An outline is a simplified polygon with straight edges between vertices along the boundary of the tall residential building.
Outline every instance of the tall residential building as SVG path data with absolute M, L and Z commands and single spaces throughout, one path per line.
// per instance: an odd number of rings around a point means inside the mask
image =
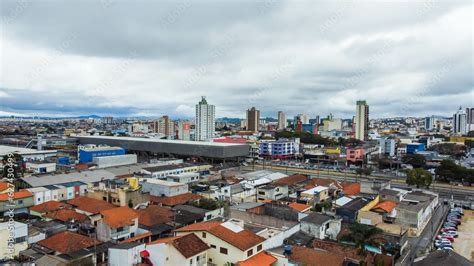
M 175 125 L 173 121 L 167 116 L 164 116 L 160 118 L 160 119 L 153 122 L 153 127 L 154 133 L 159 133 L 164 135 L 167 137 L 174 137 L 175 135 L 175 128 L 174 130 Z
M 296 121 L 300 120 L 302 124 L 309 124 L 309 115 L 305 113 L 301 114 L 298 114 L 295 118 L 294 120 L 296 124 Z
M 355 124 L 355 138 L 363 141 L 368 140 L 369 124 L 369 106 L 368 106 L 366 101 L 365 100 L 363 101 L 357 101 L 356 105 L 357 105 L 356 109 Z
M 195 129 L 195 141 L 207 141 L 213 138 L 215 130 L 215 105 L 209 105 L 204 95 L 201 100 L 196 106 Z
M 277 129 L 280 130 L 284 130 L 287 126 L 287 119 L 285 113 L 283 111 L 279 111 L 278 114 L 278 125 Z
M 181 121 L 177 122 L 177 139 L 189 141 L 190 139 L 190 135 L 191 123 L 188 121 Z
M 258 132 L 259 128 L 260 120 L 260 111 L 258 110 L 254 107 L 251 107 L 253 108 L 247 110 L 246 114 L 247 128 L 248 131 L 257 132 Z
M 467 115 L 465 111 L 464 111 L 461 106 L 458 111 L 453 115 L 453 133 L 456 134 L 462 135 L 467 134 L 467 124 L 468 120 L 467 119 Z
M 467 131 L 474 131 L 474 108 L 466 108 L 467 120 Z

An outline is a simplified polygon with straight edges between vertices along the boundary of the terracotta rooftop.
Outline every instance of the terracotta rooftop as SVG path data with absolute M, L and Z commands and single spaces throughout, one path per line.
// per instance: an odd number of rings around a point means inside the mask
M 360 189 L 361 189 L 360 183 L 346 182 L 342 182 L 343 190 L 344 194 L 348 196 L 352 196 L 356 195 L 360 193 Z
M 273 182 L 273 184 L 280 185 L 292 185 L 304 182 L 309 179 L 308 176 L 299 174 L 293 174 L 295 175 L 288 176 L 277 180 Z
M 172 218 L 173 214 L 171 209 L 170 208 L 162 207 L 155 205 L 151 205 L 147 207 L 148 208 L 138 210 L 139 220 L 139 224 L 150 227 L 154 225 L 166 223 L 172 221 Z
M 261 252 L 244 261 L 237 263 L 237 266 L 270 266 L 277 261 L 277 258 L 265 252 Z
M 49 218 L 54 220 L 58 220 L 63 222 L 72 221 L 72 220 L 80 222 L 84 222 L 88 220 L 88 216 L 78 213 L 74 210 L 70 209 L 60 209 L 55 211 L 49 212 L 44 215 L 44 217 Z
M 295 210 L 299 212 L 308 211 L 306 210 L 311 209 L 311 206 L 305 204 L 297 203 L 293 202 L 295 203 L 290 203 L 288 206 Z
M 0 191 L 3 191 L 8 189 L 9 187 L 9 183 L 7 182 L 0 181 Z
M 72 205 L 78 209 L 89 213 L 95 214 L 108 209 L 117 208 L 116 206 L 112 204 L 105 201 L 86 197 L 78 197 L 67 201 L 67 203 Z
M 378 211 L 381 211 L 386 213 L 390 213 L 398 204 L 396 202 L 390 201 L 382 201 L 384 202 L 380 202 L 375 206 L 370 210 Z
M 316 250 L 309 248 L 297 246 L 293 246 L 291 255 L 289 256 L 289 260 L 307 266 L 322 266 L 320 265 L 342 266 L 344 262 L 344 256 L 339 255 L 331 253 L 326 251 L 322 251 Z
M 82 249 L 91 247 L 95 244 L 99 244 L 100 242 L 92 238 L 75 233 L 69 231 L 65 231 L 54 235 L 46 239 L 39 241 L 38 244 L 45 247 L 60 253 L 65 254 L 73 253 Z
M 180 205 L 193 201 L 198 200 L 202 198 L 202 196 L 188 192 L 180 195 L 170 197 L 166 197 L 150 196 L 150 201 L 154 203 L 158 203 L 167 206 L 173 206 Z
M 30 210 L 38 213 L 45 213 L 55 211 L 61 209 L 66 209 L 72 208 L 72 206 L 68 204 L 62 202 L 56 201 L 52 200 L 54 201 L 48 201 L 31 207 Z
M 244 251 L 256 245 L 265 241 L 265 239 L 248 230 L 244 229 L 239 232 L 235 232 L 223 226 L 222 227 L 222 222 L 205 222 L 193 224 L 176 230 L 178 232 L 183 232 L 204 231 L 208 232 L 219 238 L 224 241 Z
M 13 197 L 13 199 L 21 199 L 31 197 L 34 195 L 29 191 L 27 190 L 20 190 L 22 191 L 14 192 Z M 0 194 L 0 201 L 9 201 L 9 197 L 8 193 L 2 193 L 4 194 Z
M 134 219 L 138 218 L 138 212 L 128 207 L 124 206 L 125 207 L 121 207 L 105 210 L 100 212 L 100 213 L 103 217 L 103 222 L 112 228 L 118 228 L 134 224 Z
M 165 238 L 154 241 L 147 244 L 148 245 L 159 244 L 164 243 L 173 245 L 185 258 L 188 258 L 199 254 L 209 249 L 209 246 L 198 237 L 194 234 L 189 234 L 185 235 Z
M 151 232 L 147 232 L 147 233 L 142 234 L 125 240 L 120 242 L 121 244 L 124 243 L 129 243 L 139 241 L 140 243 L 140 240 L 150 237 L 153 235 Z

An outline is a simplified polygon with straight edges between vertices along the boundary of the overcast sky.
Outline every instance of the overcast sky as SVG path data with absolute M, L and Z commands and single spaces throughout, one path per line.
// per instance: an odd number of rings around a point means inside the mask
M 89 1 L 11 1 L 1 1 L 1 42 L 0 115 L 20 114 L 27 115 L 76 115 L 155 116 L 194 117 L 194 106 L 204 94 L 209 103 L 216 105 L 216 117 L 244 117 L 246 108 L 255 106 L 266 116 L 275 117 L 279 109 L 290 115 L 306 112 L 311 116 L 332 114 L 348 119 L 354 115 L 356 99 L 366 99 L 370 105 L 372 117 L 443 115 L 452 115 L 460 105 L 474 107 L 473 1 L 434 0 L 420 1 L 305 1 L 282 2 L 274 0 L 254 1 L 208 1 L 176 0 L 167 2 L 142 0 L 136 1 L 105 0 Z

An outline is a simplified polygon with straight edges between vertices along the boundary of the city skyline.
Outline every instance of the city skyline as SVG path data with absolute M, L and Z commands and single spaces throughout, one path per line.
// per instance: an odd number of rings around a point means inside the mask
M 134 4 L 120 1 L 103 2 L 92 5 L 82 3 L 2 2 L 2 74 L 0 80 L 1 115 L 54 116 L 89 115 L 124 117 L 148 116 L 193 117 L 195 101 L 206 94 L 216 107 L 216 117 L 245 117 L 245 109 L 255 106 L 262 112 L 261 117 L 276 117 L 278 110 L 292 116 L 303 112 L 321 116 L 332 113 L 337 117 L 352 118 L 356 100 L 365 99 L 371 104 L 371 118 L 440 115 L 450 117 L 460 105 L 471 106 L 473 94 L 472 61 L 472 45 L 471 3 L 467 1 L 422 3 L 335 3 L 325 2 L 292 4 L 286 3 L 204 3 L 197 5 L 191 2 Z M 87 14 L 88 20 L 77 19 Z

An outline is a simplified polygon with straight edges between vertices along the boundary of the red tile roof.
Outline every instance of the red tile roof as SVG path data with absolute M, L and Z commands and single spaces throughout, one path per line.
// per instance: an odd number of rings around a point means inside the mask
M 277 261 L 277 258 L 265 252 L 261 252 L 244 261 L 240 262 L 237 263 L 237 266 L 270 266 Z
M 67 201 L 67 203 L 72 205 L 78 209 L 89 213 L 95 214 L 108 209 L 117 208 L 116 206 L 112 204 L 105 201 L 86 197 L 78 197 Z
M 100 212 L 100 213 L 103 217 L 103 222 L 112 228 L 118 228 L 134 224 L 134 219 L 138 219 L 138 212 L 128 207 L 124 206 L 125 207 L 121 207 L 105 210 Z
M 224 241 L 244 251 L 258 244 L 263 242 L 265 239 L 248 230 L 243 230 L 239 232 L 235 232 L 223 226 L 222 227 L 222 222 L 217 222 L 213 221 L 211 222 L 207 222 L 197 223 L 184 227 L 180 228 L 174 231 L 180 232 L 184 232 L 205 231 L 210 233 Z
M 151 226 L 171 222 L 173 214 L 171 209 L 170 208 L 162 207 L 155 205 L 150 205 L 145 209 L 141 209 L 137 211 L 139 216 L 139 224 L 146 226 Z
M 72 221 L 72 220 L 80 222 L 84 222 L 88 220 L 89 219 L 86 215 L 78 213 L 74 210 L 70 209 L 61 209 L 55 211 L 49 212 L 44 215 L 44 217 L 55 220 L 58 220 L 63 222 Z
M 10 186 L 11 185 L 7 182 L 0 181 L 0 191 L 2 191 L 7 190 Z
M 384 202 L 379 202 L 377 205 L 372 208 L 372 210 L 380 211 L 380 210 L 384 212 L 389 213 L 398 205 L 396 202 L 390 201 L 382 201 Z
M 31 197 L 33 197 L 33 195 L 30 191 L 26 190 L 20 190 L 22 191 L 14 192 L 13 197 L 13 199 L 21 199 Z M 0 201 L 9 201 L 9 197 L 8 193 L 2 193 L 4 194 L 0 194 Z
M 311 206 L 305 204 L 297 203 L 290 203 L 288 206 L 295 210 L 297 210 L 299 212 L 307 211 L 307 210 L 311 209 Z
M 291 255 L 289 257 L 289 261 L 295 262 L 307 266 L 322 266 L 320 265 L 342 266 L 344 262 L 344 256 L 343 256 L 325 251 L 316 250 L 309 248 L 297 246 L 293 246 Z
M 147 244 L 147 245 L 151 245 L 156 244 L 165 243 L 173 245 L 185 258 L 188 258 L 199 254 L 209 249 L 209 246 L 198 237 L 194 234 L 188 234 L 186 235 L 178 236 L 165 238 L 154 241 Z
M 360 183 L 346 182 L 342 182 L 343 190 L 344 194 L 348 196 L 353 196 L 359 194 L 361 189 Z
M 170 197 L 166 197 L 150 196 L 150 201 L 154 203 L 158 203 L 167 206 L 173 206 L 180 205 L 203 198 L 202 196 L 188 192 L 180 195 Z
M 46 239 L 39 241 L 38 244 L 45 247 L 60 253 L 65 254 L 73 253 L 82 249 L 91 247 L 95 244 L 99 244 L 100 242 L 92 238 L 75 233 L 69 231 L 65 231 L 54 235 Z
M 273 182 L 273 184 L 278 185 L 292 185 L 304 182 L 309 179 L 308 176 L 299 174 L 293 174 L 295 175 L 288 176 L 277 180 Z
M 36 205 L 30 208 L 30 211 L 33 211 L 39 213 L 45 213 L 58 210 L 61 209 L 68 209 L 72 208 L 72 206 L 68 204 L 62 202 L 56 201 L 48 201 L 37 205 Z
M 151 237 L 153 234 L 151 232 L 147 232 L 149 233 L 142 234 L 125 240 L 120 242 L 121 244 L 124 243 L 137 242 L 135 241 L 141 242 L 139 241 L 148 237 Z
M 332 184 L 333 185 L 337 188 L 340 189 L 344 188 L 342 186 L 337 180 L 320 178 L 312 178 L 305 187 L 305 189 L 311 189 L 317 186 L 325 186 L 327 187 Z

